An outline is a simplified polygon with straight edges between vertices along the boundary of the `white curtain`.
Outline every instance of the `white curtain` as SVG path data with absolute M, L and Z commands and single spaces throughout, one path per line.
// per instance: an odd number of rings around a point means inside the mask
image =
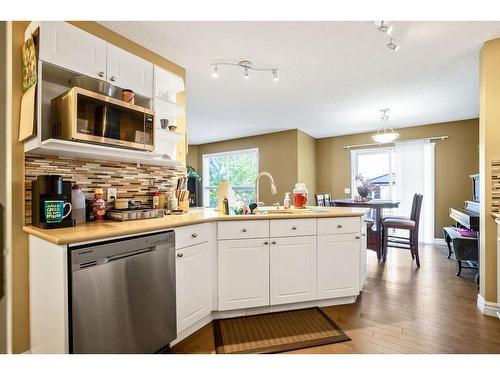
M 421 210 L 419 234 L 419 241 L 426 243 L 433 243 L 434 237 L 434 144 L 427 140 L 416 140 L 418 141 L 397 142 L 394 147 L 395 153 L 395 199 L 401 201 L 397 215 L 410 216 L 413 197 L 415 193 L 423 194 L 422 210 Z

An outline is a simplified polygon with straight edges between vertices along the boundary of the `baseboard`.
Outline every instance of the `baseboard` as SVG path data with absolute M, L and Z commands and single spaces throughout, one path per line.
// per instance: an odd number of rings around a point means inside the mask
M 485 301 L 485 299 L 481 296 L 483 295 L 478 294 L 477 301 L 477 306 L 480 311 L 485 315 L 487 315 L 497 317 L 500 319 L 500 306 L 496 303 Z
M 444 238 L 434 238 L 433 243 L 433 244 L 443 246 L 447 246 L 447 244 Z

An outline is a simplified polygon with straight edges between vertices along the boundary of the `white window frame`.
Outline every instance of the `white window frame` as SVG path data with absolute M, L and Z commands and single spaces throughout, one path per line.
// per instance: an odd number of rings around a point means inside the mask
M 234 155 L 255 152 L 257 160 L 257 168 L 256 175 L 258 174 L 260 169 L 259 158 L 259 148 L 251 148 L 249 149 L 243 149 L 223 152 L 204 154 L 202 156 L 202 197 L 203 207 L 208 207 L 208 202 L 209 198 L 208 193 L 209 190 L 216 190 L 219 186 L 208 186 L 208 171 L 209 170 L 208 163 L 208 159 L 210 158 L 227 155 Z M 240 190 L 255 191 L 255 186 L 238 186 L 236 187 L 232 186 L 233 190 L 237 191 Z
M 394 195 L 394 178 L 393 173 L 395 172 L 394 157 L 394 146 L 389 146 L 387 147 L 382 147 L 359 149 L 351 150 L 351 198 L 355 199 L 354 198 L 357 194 L 356 184 L 355 177 L 358 173 L 357 169 L 358 165 L 358 156 L 362 154 L 364 155 L 369 154 L 377 154 L 383 152 L 387 152 L 391 153 L 391 157 L 389 159 L 389 167 L 390 171 L 389 175 L 390 193 L 391 197 L 395 196 Z

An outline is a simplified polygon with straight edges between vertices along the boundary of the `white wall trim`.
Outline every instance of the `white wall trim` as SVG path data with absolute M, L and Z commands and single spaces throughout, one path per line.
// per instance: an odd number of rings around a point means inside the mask
M 478 308 L 483 314 L 500 318 L 500 307 L 497 303 L 489 302 L 484 299 L 481 294 L 478 294 L 477 301 L 477 306 Z

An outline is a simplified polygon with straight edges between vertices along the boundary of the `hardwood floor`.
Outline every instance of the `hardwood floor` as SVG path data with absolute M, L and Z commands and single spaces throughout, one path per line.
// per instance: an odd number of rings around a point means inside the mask
M 442 246 L 422 245 L 420 249 L 421 268 L 417 269 L 408 251 L 397 249 L 390 249 L 386 265 L 377 263 L 376 254 L 370 251 L 368 255 L 368 278 L 362 293 L 355 304 L 333 306 L 322 309 L 351 337 L 352 341 L 298 350 L 289 353 L 489 353 L 500 353 L 500 319 L 482 315 L 476 307 L 477 290 L 473 270 L 464 270 L 461 277 L 455 276 L 456 262 L 452 259 L 446 259 L 447 249 Z M 214 353 L 212 325 L 208 324 L 172 348 L 172 353 Z

